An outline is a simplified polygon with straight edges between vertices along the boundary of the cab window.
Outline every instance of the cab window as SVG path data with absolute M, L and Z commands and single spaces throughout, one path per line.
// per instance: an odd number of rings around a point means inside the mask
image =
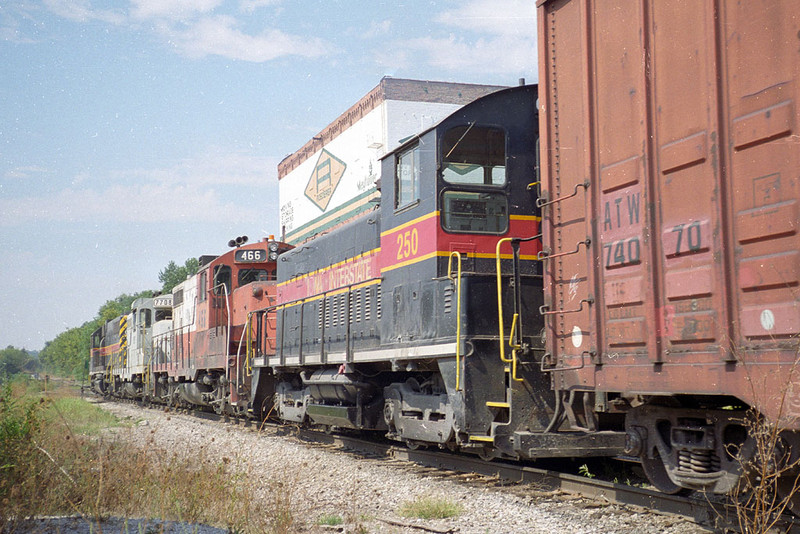
M 208 280 L 207 278 L 208 272 L 209 271 L 205 270 L 200 273 L 199 282 L 199 294 L 198 298 L 200 302 L 204 302 L 208 298 L 207 291 L 208 291 L 207 286 Z
M 419 147 L 418 145 L 397 155 L 396 163 L 395 184 L 395 209 L 401 209 L 420 200 L 420 180 Z
M 473 124 L 459 126 L 449 129 L 444 135 L 442 145 L 442 176 L 444 180 L 452 184 L 465 184 L 495 186 L 503 186 L 506 182 L 506 137 L 504 131 L 496 127 L 477 126 Z
M 508 209 L 506 195 L 500 192 L 480 192 L 447 190 L 442 193 L 441 203 L 442 209 L 442 225 L 445 230 L 454 233 L 469 233 L 502 234 L 508 230 Z
M 99 348 L 103 345 L 101 345 L 102 337 L 102 331 L 103 330 L 99 329 L 92 334 L 91 343 L 91 347 L 94 348 Z
M 140 309 L 139 312 L 140 319 L 139 320 L 139 324 L 148 329 L 151 325 L 151 309 Z
M 241 269 L 238 274 L 238 287 L 240 287 L 255 281 L 267 281 L 271 279 L 268 270 L 264 269 Z
M 223 295 L 231 293 L 231 267 L 228 265 L 218 265 L 214 267 L 213 282 L 213 293 L 216 295 Z

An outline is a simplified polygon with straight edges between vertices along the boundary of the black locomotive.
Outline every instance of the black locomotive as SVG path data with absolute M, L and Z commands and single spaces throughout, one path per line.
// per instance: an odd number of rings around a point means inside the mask
M 277 304 L 257 312 L 259 338 L 255 345 L 252 393 L 255 408 L 267 408 L 274 398 L 274 413 L 283 420 L 331 427 L 381 431 L 412 446 L 427 445 L 471 451 L 487 457 L 520 458 L 617 455 L 625 445 L 621 419 L 610 417 L 598 421 L 591 396 L 565 410 L 554 399 L 550 374 L 542 369 L 542 288 L 540 222 L 536 206 L 538 174 L 537 86 L 521 86 L 494 93 L 465 106 L 430 129 L 412 137 L 382 159 L 379 205 L 373 211 L 293 249 L 279 257 Z

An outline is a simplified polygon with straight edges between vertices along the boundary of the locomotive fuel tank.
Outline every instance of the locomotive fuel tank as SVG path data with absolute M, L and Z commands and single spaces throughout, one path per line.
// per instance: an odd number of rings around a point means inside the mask
M 363 402 L 369 402 L 376 395 L 376 388 L 373 384 L 363 381 L 352 375 L 343 373 L 338 368 L 317 369 L 310 374 L 305 372 L 301 374 L 302 381 L 307 388 L 309 394 L 314 401 L 332 403 L 355 404 L 359 396 Z

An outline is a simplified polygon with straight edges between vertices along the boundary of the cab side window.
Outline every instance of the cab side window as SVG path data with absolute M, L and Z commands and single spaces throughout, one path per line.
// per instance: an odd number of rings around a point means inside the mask
M 264 269 L 254 269 L 241 269 L 238 274 L 238 287 L 240 287 L 256 281 L 266 281 L 270 280 L 269 272 Z
M 208 279 L 207 280 L 208 271 L 204 270 L 199 277 L 199 291 L 198 300 L 203 303 L 208 297 L 207 291 L 208 291 L 207 287 Z
M 420 177 L 419 154 L 419 145 L 416 146 L 397 155 L 396 163 L 395 182 L 395 209 L 401 209 L 411 205 L 419 201 L 420 197 Z
M 139 324 L 148 329 L 151 325 L 151 309 L 140 309 L 139 312 L 140 317 Z
M 227 265 L 219 265 L 214 267 L 213 282 L 213 293 L 216 295 L 223 295 L 231 293 L 231 267 Z
M 508 230 L 509 219 L 507 200 L 505 194 L 498 192 L 480 192 L 448 190 L 443 192 L 441 197 L 442 213 L 442 226 L 446 231 L 454 233 L 480 233 L 502 235 Z

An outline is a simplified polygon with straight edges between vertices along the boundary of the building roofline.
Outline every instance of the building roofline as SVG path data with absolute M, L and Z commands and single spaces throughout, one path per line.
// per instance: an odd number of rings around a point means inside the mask
M 490 92 L 506 88 L 506 86 L 501 86 L 394 78 L 388 76 L 381 79 L 379 84 L 325 128 L 295 152 L 285 157 L 278 165 L 278 179 L 280 180 L 382 103 L 389 100 L 457 104 L 464 105 Z

